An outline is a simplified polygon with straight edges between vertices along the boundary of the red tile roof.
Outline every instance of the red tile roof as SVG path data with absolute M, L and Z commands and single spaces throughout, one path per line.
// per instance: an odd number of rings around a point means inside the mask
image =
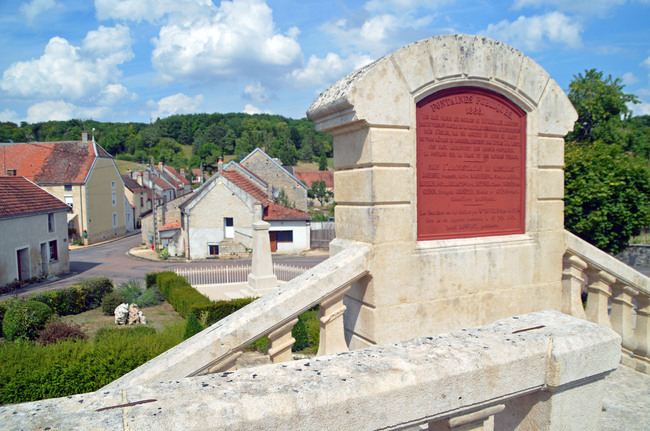
M 38 184 L 84 184 L 96 158 L 112 158 L 109 154 L 98 145 L 90 141 L 86 142 L 78 141 L 63 141 L 61 142 L 35 142 L 4 145 L 6 164 L 6 169 L 16 169 L 16 176 L 23 176 Z
M 128 174 L 121 174 L 125 187 L 134 193 L 140 192 L 144 193 L 148 191 L 148 187 L 141 185 Z
M 183 184 L 190 184 L 190 182 L 171 166 L 164 166 L 163 169 L 167 171 L 168 174 L 170 174 L 175 177 L 176 180 L 181 182 Z
M 264 209 L 264 220 L 310 220 L 311 218 L 308 212 L 307 212 L 275 203 L 269 202 L 268 206 Z
M 159 231 L 169 230 L 180 229 L 181 227 L 181 226 L 180 222 L 172 222 L 174 223 L 170 223 L 166 224 L 159 228 Z
M 0 218 L 57 211 L 71 211 L 71 208 L 63 202 L 35 184 L 22 177 L 0 177 L 0 204 Z
M 316 181 L 325 181 L 326 187 L 329 188 L 334 188 L 333 175 L 333 171 L 296 171 L 295 176 L 308 187 L 311 188 L 312 183 Z
M 252 196 L 257 200 L 264 205 L 268 200 L 267 194 L 237 172 L 235 171 L 222 171 L 222 176 Z

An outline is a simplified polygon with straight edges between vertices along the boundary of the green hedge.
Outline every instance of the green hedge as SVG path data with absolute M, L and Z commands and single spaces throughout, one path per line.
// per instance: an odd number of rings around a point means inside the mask
M 179 276 L 173 272 L 170 271 L 158 273 L 156 277 L 156 283 L 159 290 L 163 296 L 182 317 L 188 318 L 194 306 L 209 305 L 212 301 L 203 295 L 191 286 L 183 277 Z
M 7 305 L 7 309 L 4 316 L 2 329 L 5 337 L 9 340 L 25 339 L 32 340 L 38 336 L 38 332 L 45 327 L 52 315 L 52 311 L 50 307 L 41 302 L 18 298 L 10 301 Z
M 210 326 L 215 323 L 254 301 L 256 298 L 247 297 L 247 298 L 234 299 L 227 301 L 215 301 L 208 304 L 197 304 L 192 307 L 191 312 L 206 326 Z
M 32 342 L 18 343 L 0 343 L 0 397 L 0 404 L 25 402 L 95 391 L 179 343 L 183 340 L 184 322 L 179 322 L 156 334 L 154 329 L 143 326 L 105 329 L 98 331 L 95 341 L 79 340 L 62 341 L 44 346 Z
M 76 314 L 93 309 L 98 308 L 104 295 L 113 291 L 113 285 L 110 279 L 104 277 L 80 281 L 65 289 L 48 291 L 35 295 L 28 299 L 41 302 L 49 306 L 53 312 L 61 316 Z

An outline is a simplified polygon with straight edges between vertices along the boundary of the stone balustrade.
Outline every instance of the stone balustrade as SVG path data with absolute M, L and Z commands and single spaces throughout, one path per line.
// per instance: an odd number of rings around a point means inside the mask
M 564 256 L 563 277 L 563 311 L 568 314 L 586 319 L 595 323 L 612 328 L 622 337 L 622 363 L 650 375 L 650 279 L 613 257 L 582 240 L 569 232 L 565 232 L 566 252 Z M 582 307 L 581 295 L 585 285 L 587 293 L 586 308 Z
M 321 357 L 156 383 L 108 388 L 92 393 L 15 405 L 0 406 L 0 421 L 5 429 L 78 429 L 90 427 L 97 430 L 155 429 L 203 430 L 208 429 L 261 430 L 325 429 L 336 430 L 409 429 L 425 427 L 432 431 L 447 430 L 529 429 L 542 430 L 599 430 L 604 377 L 618 366 L 620 337 L 611 329 L 554 311 L 543 311 L 501 320 L 489 325 Z
M 343 297 L 353 282 L 367 274 L 367 259 L 370 249 L 364 245 L 354 243 L 342 251 L 245 307 L 111 383 L 105 389 L 122 388 L 140 384 L 179 379 L 189 376 L 232 370 L 243 348 L 264 335 L 269 335 L 268 351 L 274 363 L 291 359 L 291 346 L 295 340 L 290 335 L 298 315 L 316 305 L 320 305 L 320 336 L 319 355 L 339 353 L 348 350 L 344 335 L 343 314 Z

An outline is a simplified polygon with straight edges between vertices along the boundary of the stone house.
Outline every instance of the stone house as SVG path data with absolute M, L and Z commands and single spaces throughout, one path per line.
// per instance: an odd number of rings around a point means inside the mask
M 125 195 L 124 183 L 112 157 L 93 140 L 76 141 L 15 143 L 4 145 L 6 165 L 4 176 L 23 176 L 46 190 L 69 205 L 73 210 L 68 216 L 68 230 L 71 238 L 82 238 L 85 244 L 97 243 L 107 239 L 122 236 L 126 233 Z
M 138 172 L 139 176 L 140 182 L 133 179 L 129 171 L 127 173 L 122 175 L 125 187 L 125 194 L 127 200 L 133 208 L 135 225 L 138 229 L 141 225 L 141 218 L 152 210 L 152 202 L 153 194 L 151 189 L 142 183 L 142 172 Z
M 0 180 L 0 200 L 4 203 L 0 207 L 0 286 L 16 280 L 27 280 L 32 277 L 53 275 L 69 272 L 70 266 L 68 247 L 68 229 L 67 214 L 72 212 L 70 206 L 23 177 L 10 177 L 2 176 Z
M 253 173 L 260 179 L 271 185 L 273 195 L 275 198 L 282 189 L 284 191 L 289 201 L 298 209 L 303 211 L 307 211 L 307 193 L 309 188 L 288 171 L 277 161 L 269 156 L 261 149 L 258 148 L 253 151 L 240 162 L 241 166 Z

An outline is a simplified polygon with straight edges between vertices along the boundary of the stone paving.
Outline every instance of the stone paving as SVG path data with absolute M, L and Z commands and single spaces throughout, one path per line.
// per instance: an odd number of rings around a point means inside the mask
M 607 377 L 606 381 L 601 420 L 601 431 L 646 431 L 650 429 L 650 376 L 643 374 L 620 364 L 618 369 Z

